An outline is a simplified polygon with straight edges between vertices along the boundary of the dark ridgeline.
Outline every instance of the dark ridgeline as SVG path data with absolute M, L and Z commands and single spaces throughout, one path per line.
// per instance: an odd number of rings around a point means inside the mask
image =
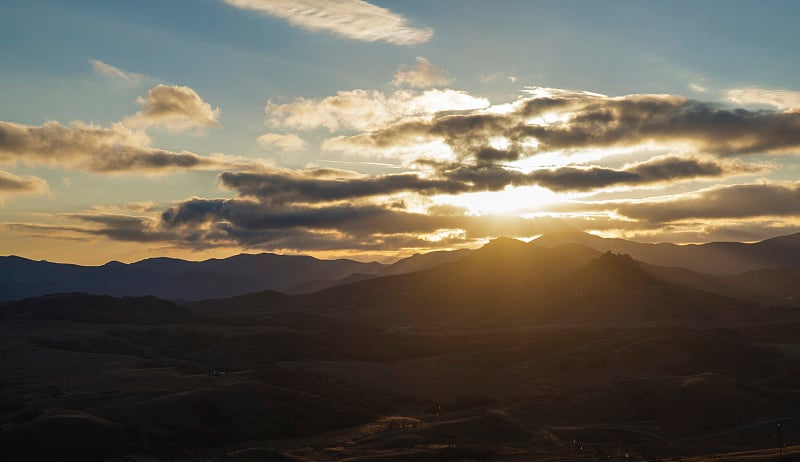
M 800 331 L 798 269 L 788 267 L 796 235 L 755 244 L 694 246 L 682 252 L 670 247 L 671 261 L 694 262 L 724 246 L 728 261 L 748 262 L 744 273 L 710 274 L 663 265 L 657 246 L 596 239 L 583 235 L 546 236 L 528 243 L 502 237 L 475 251 L 417 256 L 392 266 L 341 261 L 328 264 L 304 257 L 246 256 L 200 264 L 167 259 L 85 268 L 5 258 L 0 265 L 7 274 L 18 264 L 17 278 L 33 284 L 37 274 L 55 284 L 85 270 L 105 285 L 103 271 L 132 276 L 131 284 L 146 281 L 151 273 L 179 275 L 186 291 L 202 287 L 215 271 L 271 277 L 286 262 L 281 284 L 319 292 L 293 295 L 264 289 L 232 297 L 177 303 L 150 296 L 126 297 L 79 293 L 39 296 L 0 305 L 0 448 L 3 460 L 420 460 L 545 460 L 653 459 L 749 450 L 748 460 L 775 460 L 775 426 L 780 423 L 785 456 L 795 457 L 800 417 Z M 292 278 L 309 268 L 305 283 Z
M 318 290 L 360 277 L 364 278 L 423 270 L 462 257 L 468 250 L 451 252 L 437 252 L 409 257 L 390 265 L 385 265 L 375 262 L 365 263 L 342 259 L 336 260 L 322 260 L 307 256 L 294 256 L 265 253 L 255 255 L 243 254 L 223 259 L 213 259 L 197 262 L 168 258 L 152 258 L 129 264 L 110 262 L 100 266 L 83 266 L 30 260 L 16 256 L 0 257 L 0 301 L 64 292 L 80 292 L 119 296 L 135 296 L 154 295 L 161 298 L 177 300 L 201 300 L 211 298 L 223 298 L 266 290 L 274 290 L 291 293 L 301 293 Z

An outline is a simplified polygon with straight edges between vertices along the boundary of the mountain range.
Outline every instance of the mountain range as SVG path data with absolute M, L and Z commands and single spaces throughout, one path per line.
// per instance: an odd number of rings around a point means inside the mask
M 385 276 L 414 273 L 464 259 L 474 251 L 465 249 L 454 251 L 440 251 L 414 255 L 391 264 L 366 263 L 343 259 L 321 260 L 313 257 L 271 254 L 243 254 L 223 259 L 212 259 L 198 262 L 167 258 L 152 258 L 128 264 L 113 261 L 100 266 L 84 266 L 30 260 L 15 256 L 0 257 L 0 301 L 17 299 L 54 293 L 79 292 L 118 296 L 138 296 L 153 295 L 164 299 L 190 301 L 227 298 L 269 290 L 290 294 L 308 294 L 334 287 Z M 590 234 L 569 232 L 544 235 L 526 244 L 523 256 L 534 249 L 563 248 L 566 244 L 578 245 L 598 253 L 627 254 L 642 264 L 645 271 L 663 281 L 739 298 L 765 305 L 800 303 L 795 287 L 800 286 L 800 233 L 778 237 L 755 243 L 717 242 L 697 245 L 653 244 L 598 237 Z M 572 258 L 562 255 L 553 259 Z
M 71 274 L 90 287 L 132 290 L 185 286 L 179 294 L 213 295 L 211 299 L 171 301 L 151 296 L 116 296 L 80 293 L 46 295 L 0 303 L 0 447 L 15 460 L 248 460 L 327 461 L 586 460 L 775 460 L 773 430 L 781 422 L 787 442 L 796 440 L 800 426 L 800 321 L 798 272 L 783 257 L 769 260 L 777 245 L 790 253 L 793 236 L 764 243 L 732 245 L 731 261 L 759 261 L 771 266 L 733 274 L 712 274 L 642 261 L 652 246 L 577 235 L 546 236 L 529 242 L 500 237 L 473 251 L 425 254 L 390 265 L 252 254 L 198 263 L 167 259 L 89 267 L 50 264 L 9 257 L 2 260 L 3 274 L 17 281 L 68 281 Z M 222 282 L 248 277 L 241 285 L 211 285 L 217 272 L 227 272 Z M 262 277 L 262 286 L 282 287 L 224 296 L 214 295 L 253 288 Z M 293 293 L 285 287 L 314 287 L 313 293 Z M 684 251 L 683 264 L 704 246 Z M 611 245 L 627 245 L 632 253 L 617 252 Z M 704 455 L 735 452 L 726 459 Z M 159 276 L 175 286 L 157 285 Z M 786 449 L 800 455 L 800 446 Z
M 113 261 L 100 266 L 84 266 L 31 260 L 15 256 L 0 257 L 0 301 L 17 299 L 53 293 L 78 292 L 118 296 L 136 296 L 153 295 L 161 298 L 177 300 L 196 300 L 227 297 L 265 290 L 273 290 L 290 293 L 315 291 L 351 280 L 359 275 L 363 278 L 423 270 L 463 256 L 468 250 L 449 252 L 437 252 L 415 255 L 388 265 L 375 262 L 364 263 L 346 259 L 322 260 L 308 256 L 279 255 L 271 253 L 253 254 L 242 254 L 223 259 L 212 259 L 196 262 L 170 258 L 152 258 L 129 264 Z

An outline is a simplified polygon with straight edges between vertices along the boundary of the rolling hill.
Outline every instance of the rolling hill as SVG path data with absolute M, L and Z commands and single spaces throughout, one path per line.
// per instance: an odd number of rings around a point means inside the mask
M 307 256 L 278 255 L 269 253 L 257 254 L 242 254 L 223 259 L 212 259 L 198 262 L 167 258 L 152 258 L 129 264 L 112 262 L 99 266 L 85 266 L 36 261 L 14 256 L 0 257 L 0 301 L 4 301 L 55 293 L 78 292 L 118 296 L 138 296 L 153 295 L 161 298 L 177 300 L 199 300 L 213 298 L 223 298 L 266 290 L 300 293 L 311 292 L 343 283 L 358 277 L 365 278 L 383 274 L 396 274 L 427 269 L 445 262 L 460 259 L 470 251 L 455 251 L 416 255 L 389 265 L 374 262 L 365 263 L 349 260 L 322 260 Z
M 669 243 L 649 244 L 620 239 L 603 238 L 582 232 L 564 232 L 544 235 L 532 241 L 532 246 L 553 247 L 569 243 L 581 244 L 601 252 L 610 251 L 616 253 L 629 254 L 635 259 L 655 265 L 671 267 L 680 267 L 707 274 L 733 274 L 762 269 L 787 268 L 800 269 L 800 233 L 777 237 L 754 243 L 722 242 L 714 242 L 696 245 L 678 245 Z

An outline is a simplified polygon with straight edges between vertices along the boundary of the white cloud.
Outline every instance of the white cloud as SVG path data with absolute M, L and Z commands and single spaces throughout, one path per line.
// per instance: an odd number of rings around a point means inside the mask
M 137 103 L 143 108 L 140 112 L 125 121 L 126 125 L 139 128 L 145 128 L 157 126 L 173 131 L 180 131 L 193 128 L 201 128 L 219 126 L 220 108 L 212 108 L 210 104 L 205 102 L 193 89 L 183 86 L 171 86 L 161 84 L 151 89 L 146 96 L 137 98 Z
M 135 82 L 143 79 L 145 77 L 141 74 L 124 71 L 112 65 L 96 59 L 89 59 L 88 61 L 96 72 L 109 76 L 131 82 Z
M 708 90 L 707 87 L 695 82 L 693 82 L 688 84 L 688 87 L 692 90 L 696 92 L 704 93 Z
M 295 26 L 312 31 L 327 31 L 347 38 L 369 42 L 381 41 L 398 45 L 414 45 L 426 42 L 432 37 L 433 31 L 429 28 L 417 28 L 409 26 L 406 18 L 389 10 L 361 0 L 225 0 L 227 4 L 241 9 L 255 11 L 283 19 Z
M 305 142 L 295 134 L 286 134 L 268 133 L 258 137 L 257 142 L 261 147 L 268 148 L 275 148 L 282 151 L 289 152 L 299 151 L 305 148 Z
M 405 86 L 417 88 L 424 88 L 448 85 L 451 81 L 446 75 L 442 74 L 441 70 L 424 57 L 417 57 L 414 65 L 409 70 L 405 66 L 401 66 L 396 73 L 392 84 L 396 86 Z
M 380 128 L 403 119 L 432 115 L 437 112 L 481 109 L 491 105 L 487 99 L 473 96 L 463 91 L 433 89 L 424 91 L 401 90 L 387 96 L 382 92 L 375 90 L 358 90 L 340 91 L 335 95 L 316 100 L 303 98 L 298 98 L 288 104 L 276 104 L 269 100 L 265 108 L 270 125 L 302 130 L 309 130 L 323 127 L 333 132 L 341 130 L 353 130 L 362 131 Z
M 767 89 L 756 87 L 730 89 L 726 91 L 726 99 L 736 104 L 757 105 L 769 105 L 788 112 L 800 112 L 800 91 Z

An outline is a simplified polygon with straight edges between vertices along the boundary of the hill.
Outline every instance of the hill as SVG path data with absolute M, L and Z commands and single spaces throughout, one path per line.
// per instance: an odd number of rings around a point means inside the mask
M 508 238 L 499 238 L 458 261 L 420 272 L 369 279 L 341 285 L 312 294 L 278 298 L 273 294 L 253 295 L 246 300 L 225 300 L 204 302 L 204 309 L 242 311 L 294 311 L 311 312 L 354 322 L 378 325 L 422 326 L 432 323 L 459 326 L 474 324 L 506 325 L 512 323 L 537 324 L 580 323 L 675 323 L 685 325 L 728 325 L 756 319 L 764 315 L 752 304 L 692 287 L 685 287 L 659 279 L 647 271 L 645 266 L 627 255 L 601 254 L 582 245 L 570 244 L 553 248 L 534 245 Z
M 755 243 L 717 242 L 702 244 L 677 245 L 669 243 L 649 244 L 620 239 L 603 238 L 585 233 L 573 232 L 547 234 L 530 242 L 533 246 L 552 247 L 572 243 L 581 244 L 601 252 L 610 251 L 616 253 L 629 254 L 635 259 L 659 266 L 680 267 L 703 273 L 714 274 L 732 274 L 761 269 L 784 268 L 800 268 L 800 233 L 785 236 L 781 236 Z
M 55 293 L 78 292 L 118 296 L 141 296 L 150 295 L 173 300 L 198 300 L 229 297 L 267 290 L 298 293 L 310 292 L 379 274 L 396 274 L 427 269 L 462 257 L 470 251 L 454 251 L 417 255 L 386 265 L 375 262 L 364 263 L 346 259 L 322 260 L 307 256 L 281 255 L 267 253 L 238 255 L 223 259 L 211 259 L 197 262 L 168 258 L 152 258 L 133 263 L 110 262 L 100 266 L 85 266 L 36 261 L 14 256 L 0 257 L 0 302 Z

